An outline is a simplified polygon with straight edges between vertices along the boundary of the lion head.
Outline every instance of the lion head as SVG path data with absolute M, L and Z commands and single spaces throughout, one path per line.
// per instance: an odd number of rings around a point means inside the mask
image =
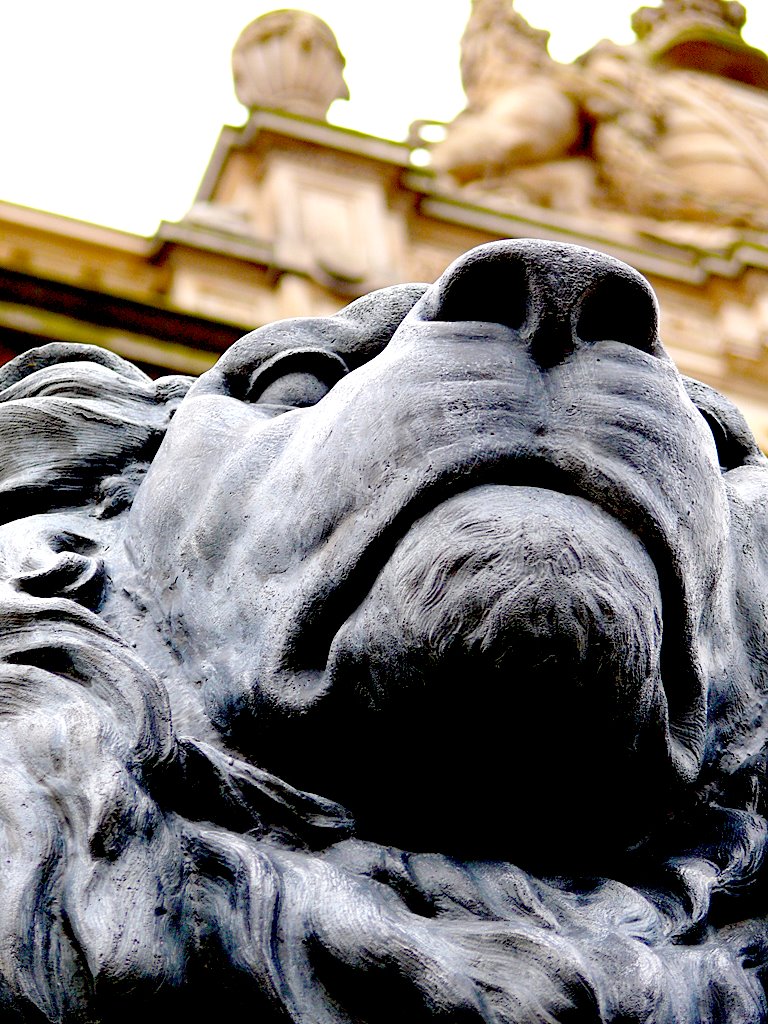
M 767 935 L 763 917 L 768 467 L 741 415 L 721 394 L 680 376 L 659 340 L 657 303 L 647 282 L 627 266 L 588 250 L 545 242 L 507 241 L 479 247 L 455 261 L 433 285 L 398 286 L 368 295 L 333 317 L 277 322 L 242 338 L 202 378 L 150 380 L 115 356 L 82 346 L 48 346 L 1 369 L 0 562 L 5 629 L 0 636 L 0 728 L 5 738 L 0 843 L 7 868 L 0 931 L 0 995 L 12 1020 L 119 1020 L 137 1013 L 252 1011 L 259 1020 L 317 1024 L 366 1021 L 754 1021 L 768 1019 L 762 976 Z

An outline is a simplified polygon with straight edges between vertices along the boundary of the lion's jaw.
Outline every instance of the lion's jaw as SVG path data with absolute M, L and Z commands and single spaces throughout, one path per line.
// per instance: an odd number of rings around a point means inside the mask
M 325 761 L 315 773 L 344 803 L 365 809 L 364 832 L 409 849 L 439 841 L 439 848 L 474 855 L 514 856 L 538 863 L 566 822 L 571 822 L 570 861 L 621 845 L 646 814 L 647 768 L 669 761 L 668 709 L 661 679 L 662 600 L 656 568 L 640 540 L 614 519 L 585 499 L 535 487 L 484 484 L 449 499 L 414 523 L 382 569 L 370 591 L 334 637 L 326 667 L 336 705 L 345 714 L 346 734 L 328 745 Z

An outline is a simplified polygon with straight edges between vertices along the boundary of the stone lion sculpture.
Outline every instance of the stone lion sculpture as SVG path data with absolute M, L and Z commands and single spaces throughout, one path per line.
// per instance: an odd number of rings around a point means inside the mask
M 586 250 L 540 242 L 507 240 L 461 256 L 433 285 L 404 285 L 373 293 L 328 319 L 296 319 L 264 327 L 241 339 L 201 379 L 152 379 L 110 353 L 86 346 L 50 344 L 0 368 L 1 597 L 0 999 L 2 1021 L 109 1022 L 177 1016 L 314 1024 L 600 1022 L 753 1022 L 766 1020 L 765 813 L 768 533 L 768 466 L 737 409 L 706 386 L 681 378 L 658 339 L 656 302 L 646 281 L 625 265 Z

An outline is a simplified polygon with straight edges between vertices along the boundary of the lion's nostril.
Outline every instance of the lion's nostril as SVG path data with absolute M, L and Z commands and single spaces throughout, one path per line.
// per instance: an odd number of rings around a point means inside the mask
M 581 304 L 576 332 L 579 339 L 584 342 L 617 341 L 655 355 L 658 348 L 658 313 L 654 297 L 641 279 L 627 276 L 608 275 L 594 285 L 585 295 Z
M 75 552 L 58 553 L 52 561 L 34 570 L 19 574 L 16 580 L 17 588 L 35 597 L 49 598 L 58 597 L 66 597 L 76 601 L 86 607 L 96 609 L 102 600 L 105 582 L 104 564 L 102 559 L 83 555 Z
M 518 331 L 524 324 L 528 316 L 529 288 L 526 269 L 522 261 L 507 258 L 485 258 L 465 262 L 444 278 L 439 287 L 432 320 L 457 322 L 476 321 L 498 323 Z
M 600 341 L 616 341 L 657 356 L 663 352 L 658 336 L 658 308 L 651 288 L 636 271 L 605 254 L 555 243 L 522 239 L 484 244 L 457 260 L 425 295 L 417 313 L 424 321 L 497 323 L 513 329 L 539 368 L 548 371 L 578 353 L 579 347 Z

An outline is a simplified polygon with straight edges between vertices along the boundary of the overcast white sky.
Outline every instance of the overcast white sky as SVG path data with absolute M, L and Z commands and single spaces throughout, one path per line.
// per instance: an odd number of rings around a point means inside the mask
M 244 111 L 233 95 L 229 53 L 241 29 L 254 17 L 291 1 L 235 0 L 131 0 L 0 0 L 0 199 L 41 208 L 143 234 L 152 234 L 161 219 L 178 220 L 190 205 L 222 123 L 242 124 Z M 296 4 L 321 16 L 333 27 L 346 58 L 351 102 L 335 104 L 330 118 L 337 123 L 390 138 L 403 138 L 412 119 L 448 120 L 464 105 L 458 70 L 458 43 L 470 9 L 470 0 L 307 0 Z M 629 17 L 643 0 L 517 0 L 516 7 L 532 24 L 552 31 L 550 50 L 555 58 L 568 62 L 603 36 L 630 42 Z M 750 17 L 745 34 L 752 44 L 768 50 L 768 2 L 747 0 Z

